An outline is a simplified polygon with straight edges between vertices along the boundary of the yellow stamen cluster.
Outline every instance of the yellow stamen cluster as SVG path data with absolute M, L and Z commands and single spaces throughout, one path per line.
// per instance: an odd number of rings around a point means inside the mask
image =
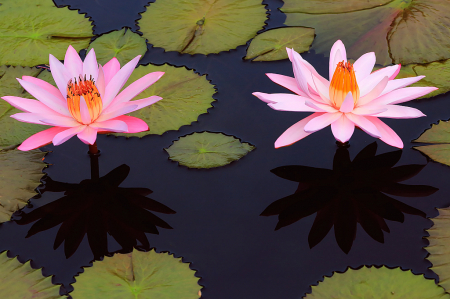
M 67 90 L 67 102 L 68 108 L 71 114 L 78 122 L 83 123 L 81 116 L 80 107 L 80 98 L 82 95 L 87 105 L 90 117 L 90 123 L 96 120 L 100 114 L 102 110 L 102 100 L 99 92 L 91 76 L 90 80 L 86 80 L 86 77 L 83 78 L 79 77 L 79 81 L 75 78 L 74 80 L 70 79 L 68 83 Z
M 353 66 L 350 62 L 345 62 L 343 61 L 338 63 L 331 81 L 329 88 L 330 99 L 334 106 L 339 109 L 348 93 L 351 92 L 354 100 L 355 106 L 360 96 L 360 91 L 357 83 Z

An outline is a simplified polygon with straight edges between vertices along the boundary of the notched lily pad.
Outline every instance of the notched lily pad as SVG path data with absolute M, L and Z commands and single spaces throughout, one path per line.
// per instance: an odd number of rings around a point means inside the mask
M 49 54 L 53 54 L 57 58 L 62 60 L 69 45 L 71 45 L 78 51 L 88 46 L 92 35 L 92 25 L 88 18 L 74 10 L 70 10 L 66 7 L 60 8 L 56 7 L 51 0 L 38 0 L 34 1 L 20 0 L 15 1 L 9 1 L 0 7 L 0 38 L 2 42 L 0 45 L 0 65 L 13 65 L 32 66 L 48 63 Z
M 265 9 L 260 0 L 192 0 L 188 1 L 180 0 L 158 0 L 148 6 L 146 12 L 142 13 L 142 17 L 138 22 L 141 31 L 151 44 L 157 47 L 161 47 L 168 51 L 175 51 L 192 54 L 207 54 L 230 50 L 244 44 L 256 35 L 263 27 L 267 18 Z
M 309 299 L 315 298 L 320 299 L 336 298 L 343 299 L 380 298 L 398 298 L 421 299 L 449 299 L 450 295 L 445 293 L 444 289 L 436 285 L 433 280 L 425 279 L 423 275 L 416 275 L 410 271 L 404 271 L 399 268 L 391 269 L 384 267 L 378 268 L 365 266 L 357 270 L 349 269 L 343 273 L 336 273 L 331 277 L 325 277 L 323 281 L 316 286 L 312 286 L 312 292 L 302 298 Z
M 157 253 L 153 250 L 149 252 L 134 251 L 128 254 L 116 254 L 112 257 L 107 257 L 102 261 L 98 261 L 94 262 L 93 266 L 85 269 L 76 280 L 74 284 L 74 291 L 70 294 L 75 298 L 120 299 L 151 298 L 156 299 L 195 299 L 199 298 L 199 292 L 201 288 L 198 284 L 199 278 L 194 276 L 194 271 L 189 268 L 189 264 L 182 262 L 181 258 L 176 258 L 166 253 Z
M 211 97 L 215 92 L 214 86 L 206 79 L 206 76 L 201 76 L 183 67 L 175 67 L 167 65 L 157 66 L 150 65 L 137 67 L 128 80 L 124 88 L 134 81 L 151 72 L 166 72 L 158 81 L 138 95 L 134 100 L 143 99 L 154 95 L 161 96 L 163 99 L 154 104 L 131 113 L 129 115 L 137 117 L 145 121 L 148 125 L 150 130 L 145 132 L 130 134 L 123 134 L 117 133 L 113 135 L 126 136 L 128 137 L 133 136 L 141 137 L 150 134 L 156 134 L 160 135 L 169 130 L 177 130 L 184 125 L 188 125 L 197 120 L 199 115 L 207 112 L 208 108 L 212 107 L 211 103 L 215 100 Z
M 185 136 L 174 142 L 169 148 L 165 149 L 169 154 L 170 159 L 190 168 L 211 168 L 223 166 L 241 158 L 254 149 L 255 147 L 247 143 L 241 143 L 237 138 L 219 133 L 201 132 Z
M 8 258 L 6 251 L 0 254 L 0 281 L 2 282 L 0 285 L 0 298 L 21 299 L 26 299 L 30 298 L 37 299 L 46 299 L 67 298 L 59 296 L 59 286 L 52 284 L 52 276 L 44 277 L 42 274 L 41 269 L 33 269 L 30 265 L 30 260 L 23 264 L 18 261 L 17 258 Z
M 248 49 L 246 59 L 250 59 L 255 58 L 254 61 L 268 61 L 279 60 L 289 58 L 285 47 L 292 48 L 299 53 L 308 51 L 314 39 L 314 29 L 303 27 L 285 27 L 267 31 L 258 35 L 252 40 Z
M 448 121 L 444 121 L 440 120 L 437 125 L 433 123 L 431 128 L 426 130 L 420 137 L 412 142 L 427 143 L 432 143 L 432 145 L 419 146 L 413 147 L 423 153 L 435 161 L 450 166 L 450 124 Z
M 134 58 L 138 55 L 144 55 L 147 50 L 147 45 L 145 39 L 138 34 L 131 31 L 131 30 L 124 28 L 125 29 L 104 34 L 92 42 L 89 47 L 88 51 L 94 47 L 98 63 L 103 65 L 116 56 L 122 66 Z

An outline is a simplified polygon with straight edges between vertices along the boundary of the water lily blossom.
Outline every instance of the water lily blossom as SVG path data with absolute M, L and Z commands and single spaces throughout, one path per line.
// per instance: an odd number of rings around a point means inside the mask
M 379 118 L 396 118 L 400 119 L 415 118 L 425 116 L 422 112 L 414 108 L 397 105 L 420 97 L 437 89 L 433 87 L 405 87 L 425 77 L 419 76 L 400 79 L 394 79 L 400 71 L 401 65 L 389 66 L 372 72 L 376 59 L 375 54 L 371 52 L 363 55 L 352 64 L 347 59 L 345 47 L 341 40 L 337 40 L 331 50 L 329 64 L 329 75 L 330 81 L 321 76 L 311 65 L 292 49 L 287 48 L 289 58 L 292 63 L 295 78 L 277 74 L 265 74 L 273 81 L 297 94 L 267 94 L 258 91 L 252 94 L 268 104 L 272 109 L 282 111 L 309 112 L 315 112 L 291 126 L 275 141 L 276 148 L 290 145 L 313 133 L 330 125 L 335 139 L 344 143 L 350 139 L 356 127 L 394 147 L 403 148 L 403 143 L 399 136 Z
M 27 76 L 17 79 L 24 89 L 30 93 L 36 100 L 10 96 L 1 97 L 8 103 L 25 112 L 11 115 L 11 117 L 23 122 L 53 126 L 53 127 L 33 135 L 24 141 L 17 149 L 24 151 L 32 150 L 52 142 L 55 145 L 59 145 L 76 135 L 83 142 L 90 145 L 95 144 L 97 133 L 114 132 L 136 133 L 149 130 L 148 125 L 141 119 L 124 115 L 157 102 L 163 98 L 156 96 L 130 101 L 136 96 L 159 79 L 165 73 L 161 72 L 149 73 L 131 84 L 119 93 L 140 60 L 140 54 L 121 68 L 117 59 L 113 58 L 102 67 L 97 61 L 94 49 L 91 49 L 83 62 L 74 47 L 69 46 L 63 64 L 51 54 L 49 59 L 51 73 L 56 84 L 57 88 L 47 82 L 34 77 Z

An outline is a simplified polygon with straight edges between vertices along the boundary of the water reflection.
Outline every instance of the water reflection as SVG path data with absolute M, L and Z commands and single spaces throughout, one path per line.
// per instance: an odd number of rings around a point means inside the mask
M 152 191 L 146 188 L 124 188 L 119 186 L 127 177 L 131 168 L 125 164 L 121 165 L 102 177 L 98 176 L 98 156 L 91 155 L 91 179 L 86 179 L 77 184 L 66 183 L 53 181 L 50 177 L 45 178 L 45 187 L 40 190 L 41 194 L 48 192 L 65 192 L 63 197 L 21 216 L 21 219 L 16 221 L 19 225 L 25 225 L 36 221 L 28 231 L 27 238 L 61 224 L 54 242 L 54 249 L 58 248 L 63 242 L 66 259 L 73 255 L 86 234 L 95 260 L 108 253 L 108 234 L 112 236 L 122 247 L 126 251 L 130 251 L 137 246 L 137 240 L 146 248 L 150 247 L 148 240 L 144 233 L 159 234 L 157 227 L 172 229 L 170 225 L 150 211 L 168 214 L 177 213 L 163 204 L 147 197 Z
M 402 150 L 376 155 L 377 145 L 375 142 L 365 147 L 351 162 L 348 149 L 340 146 L 335 153 L 332 170 L 297 165 L 283 166 L 271 170 L 276 176 L 299 183 L 295 193 L 280 199 L 270 204 L 260 215 L 267 216 L 278 215 L 279 220 L 275 229 L 278 230 L 314 213 L 317 213 L 308 237 L 309 246 L 312 248 L 322 241 L 334 225 L 335 239 L 340 247 L 345 253 L 350 252 L 356 233 L 358 222 L 369 236 L 380 243 L 384 243 L 384 232 L 391 232 L 385 220 L 404 222 L 404 213 L 422 217 L 426 217 L 425 213 L 387 195 L 391 195 L 407 197 L 423 197 L 435 193 L 438 189 L 430 186 L 418 185 L 409 185 L 398 183 L 417 175 L 425 165 L 412 164 L 393 167 L 401 158 Z

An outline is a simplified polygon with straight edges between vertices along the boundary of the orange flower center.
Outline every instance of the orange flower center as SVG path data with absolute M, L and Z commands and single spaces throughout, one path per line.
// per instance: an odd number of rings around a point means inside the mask
M 360 91 L 357 83 L 353 66 L 350 62 L 345 62 L 343 61 L 338 63 L 331 81 L 329 88 L 330 99 L 334 106 L 339 109 L 348 93 L 351 92 L 354 100 L 355 106 L 360 96 Z
M 96 120 L 100 114 L 102 110 L 102 100 L 93 80 L 92 77 L 88 80 L 79 77 L 79 81 L 70 79 L 68 83 L 67 90 L 67 102 L 68 108 L 71 114 L 78 122 L 83 123 L 81 115 L 80 106 L 80 97 L 82 96 L 86 103 L 89 112 L 90 118 L 90 123 Z

